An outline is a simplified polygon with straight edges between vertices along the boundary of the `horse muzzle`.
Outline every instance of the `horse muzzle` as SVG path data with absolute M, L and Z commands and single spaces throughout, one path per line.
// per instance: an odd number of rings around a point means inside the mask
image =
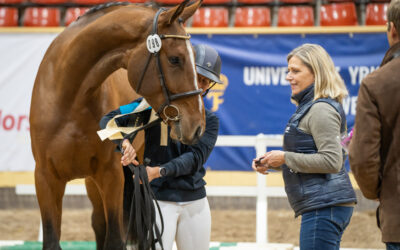
M 200 124 L 194 127 L 190 126 L 188 126 L 190 127 L 185 129 L 182 125 L 182 121 L 178 120 L 171 123 L 171 133 L 170 135 L 172 139 L 177 140 L 184 144 L 188 145 L 192 145 L 197 143 L 202 135 L 204 131 L 203 126 Z

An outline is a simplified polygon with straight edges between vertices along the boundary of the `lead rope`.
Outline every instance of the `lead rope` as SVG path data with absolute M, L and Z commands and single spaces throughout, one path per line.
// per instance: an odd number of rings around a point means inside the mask
M 162 236 L 164 229 L 163 217 L 158 203 L 148 181 L 146 166 L 148 162 L 145 161 L 143 165 L 135 166 L 129 163 L 128 167 L 134 175 L 134 190 L 130 207 L 129 221 L 126 234 L 125 245 L 125 249 L 129 241 L 129 233 L 132 232 L 132 236 L 139 250 L 146 250 L 150 249 L 155 250 L 157 241 L 159 243 L 162 249 L 164 249 L 162 241 Z M 156 209 L 154 204 L 156 204 L 157 209 L 160 216 L 161 226 L 161 233 L 156 222 Z
M 137 244 L 139 250 L 146 250 L 150 249 L 155 250 L 157 241 L 163 250 L 162 235 L 164 231 L 164 225 L 163 218 L 160 207 L 150 186 L 147 173 L 146 168 L 150 163 L 150 161 L 147 157 L 142 164 L 138 166 L 135 166 L 131 163 L 127 166 L 135 177 L 133 181 L 134 183 L 134 189 L 130 206 L 129 217 L 125 241 L 125 248 L 126 248 L 130 238 Z M 155 204 L 156 206 L 160 217 L 161 227 L 161 232 L 156 222 L 156 212 Z M 125 136 L 124 139 L 133 140 L 139 130 Z M 161 121 L 160 118 L 144 126 L 140 130 L 150 127 Z M 122 139 L 120 147 L 123 155 Z M 132 231 L 132 237 L 128 234 Z

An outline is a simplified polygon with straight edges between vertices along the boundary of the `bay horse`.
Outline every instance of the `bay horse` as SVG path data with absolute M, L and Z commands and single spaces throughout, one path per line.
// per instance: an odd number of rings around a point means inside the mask
M 30 115 L 30 129 L 33 155 L 36 162 L 35 173 L 35 185 L 43 226 L 43 249 L 61 249 L 59 242 L 61 233 L 62 200 L 67 182 L 77 178 L 84 178 L 89 198 L 93 204 L 92 223 L 96 239 L 97 249 L 124 249 L 123 202 L 124 177 L 119 154 L 114 152 L 115 145 L 110 142 L 102 143 L 95 132 L 100 129 L 98 123 L 103 115 L 121 105 L 131 101 L 136 97 L 134 89 L 156 110 L 158 114 L 171 128 L 171 137 L 187 144 L 194 143 L 203 133 L 205 126 L 205 114 L 197 83 L 194 55 L 183 24 L 199 8 L 201 1 L 188 5 L 188 0 L 172 8 L 157 10 L 149 6 L 117 3 L 110 3 L 93 8 L 59 34 L 48 48 L 40 65 L 33 88 Z

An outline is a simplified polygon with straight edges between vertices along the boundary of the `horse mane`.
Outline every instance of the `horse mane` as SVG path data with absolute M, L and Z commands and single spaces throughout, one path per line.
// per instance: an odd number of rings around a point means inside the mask
M 78 17 L 77 20 L 81 18 L 92 14 L 98 11 L 106 9 L 110 7 L 120 6 L 133 5 L 147 7 L 153 7 L 151 8 L 157 7 L 152 3 L 151 2 L 145 3 L 139 3 L 121 2 L 107 2 L 109 3 L 100 4 L 95 6 L 91 8 L 81 16 Z
M 126 2 L 108 2 L 103 4 L 97 5 L 89 9 L 82 17 L 96 12 L 100 10 L 102 10 L 110 7 L 117 6 L 122 6 L 129 5 L 132 3 Z

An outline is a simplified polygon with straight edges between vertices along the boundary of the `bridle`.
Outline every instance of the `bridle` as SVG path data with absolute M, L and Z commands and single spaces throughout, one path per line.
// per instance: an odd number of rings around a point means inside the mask
M 129 164 L 129 168 L 136 177 L 134 180 L 134 191 L 130 207 L 129 221 L 126 235 L 125 248 L 128 243 L 129 231 L 132 222 L 133 214 L 135 214 L 135 233 L 138 239 L 147 239 L 143 241 L 139 240 L 139 249 L 156 249 L 155 244 L 157 240 L 163 250 L 162 236 L 164 229 L 163 219 L 160 208 L 150 187 L 146 170 L 146 166 L 150 164 L 146 162 L 138 167 L 133 166 L 133 164 Z M 180 113 L 178 107 L 170 103 L 178 99 L 201 94 L 203 89 L 198 89 L 182 93 L 175 94 L 171 94 L 166 85 L 164 76 L 161 65 L 159 52 L 161 49 L 161 39 L 172 38 L 184 39 L 186 40 L 190 39 L 190 35 L 158 35 L 157 29 L 158 17 L 165 9 L 162 8 L 157 11 L 153 21 L 152 33 L 147 38 L 147 48 L 150 53 L 136 88 L 136 93 L 139 94 L 145 73 L 153 56 L 156 58 L 156 63 L 158 70 L 158 75 L 165 100 L 165 102 L 158 108 L 157 113 L 158 119 L 145 125 L 141 129 L 151 126 L 160 121 L 161 115 L 161 111 L 165 118 L 164 121 L 166 123 L 170 120 L 176 122 L 180 120 Z M 160 231 L 155 221 L 155 209 L 154 204 L 156 204 L 160 217 L 162 230 Z M 126 136 L 131 139 L 136 135 L 137 131 Z M 171 110 L 175 114 L 172 116 L 168 115 Z M 143 182 L 140 184 L 139 179 Z
M 198 89 L 181 93 L 175 94 L 171 94 L 167 87 L 165 83 L 165 79 L 161 64 L 159 51 L 161 50 L 161 39 L 174 38 L 187 40 L 190 39 L 190 35 L 182 35 L 158 34 L 158 19 L 160 14 L 166 9 L 160 8 L 155 15 L 153 21 L 152 30 L 151 34 L 147 38 L 147 47 L 150 53 L 137 85 L 136 88 L 136 93 L 139 94 L 145 73 L 147 69 L 152 57 L 154 56 L 156 60 L 156 64 L 158 69 L 158 77 L 162 88 L 163 94 L 165 98 L 165 102 L 158 108 L 157 112 L 157 116 L 161 117 L 161 112 L 164 116 L 166 118 L 162 120 L 166 123 L 170 120 L 173 121 L 180 121 L 180 113 L 178 107 L 170 103 L 175 100 L 191 96 L 198 95 L 202 93 L 202 89 Z M 169 115 L 171 112 L 173 115 Z

